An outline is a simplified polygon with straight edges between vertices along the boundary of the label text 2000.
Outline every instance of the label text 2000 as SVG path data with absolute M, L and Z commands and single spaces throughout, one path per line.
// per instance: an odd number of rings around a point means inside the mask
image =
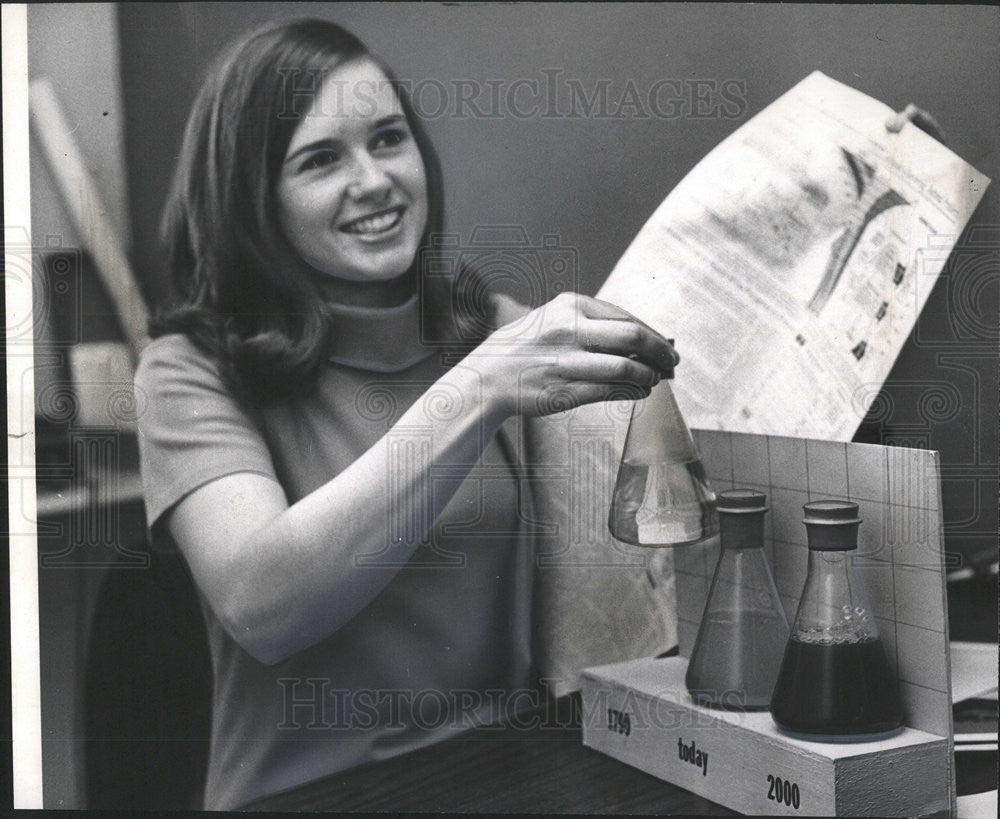
M 798 809 L 800 805 L 800 793 L 798 785 L 778 777 L 768 774 L 767 779 L 770 787 L 768 791 L 767 798 L 772 801 Z

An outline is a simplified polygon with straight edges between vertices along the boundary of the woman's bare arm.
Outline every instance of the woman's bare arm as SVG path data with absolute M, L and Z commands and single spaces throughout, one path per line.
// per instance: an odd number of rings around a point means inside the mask
M 676 359 L 665 339 L 620 309 L 587 297 L 565 294 L 497 331 L 444 376 L 400 418 L 389 436 L 383 437 L 339 475 L 290 507 L 279 484 L 256 474 L 240 473 L 211 481 L 177 503 L 167 520 L 170 531 L 184 553 L 198 585 L 228 632 L 261 663 L 276 663 L 332 634 L 372 601 L 414 552 L 421 537 L 391 543 L 389 520 L 408 509 L 422 510 L 415 518 L 432 524 L 505 419 L 515 414 L 540 415 L 569 406 L 603 400 L 626 385 L 643 396 Z M 433 449 L 425 465 L 388 476 L 390 448 L 405 439 L 407 428 L 432 433 Z M 440 394 L 461 402 L 459 411 L 442 414 L 434 401 Z M 447 464 L 447 481 L 429 479 L 429 469 Z M 386 566 L 370 559 L 374 554 L 384 558 Z

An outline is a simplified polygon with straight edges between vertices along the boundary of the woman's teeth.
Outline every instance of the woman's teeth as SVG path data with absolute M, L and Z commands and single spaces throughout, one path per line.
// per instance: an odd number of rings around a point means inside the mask
M 394 209 L 394 210 L 355 220 L 342 227 L 342 231 L 358 234 L 367 234 L 382 233 L 390 230 L 398 224 L 402 215 L 402 209 Z

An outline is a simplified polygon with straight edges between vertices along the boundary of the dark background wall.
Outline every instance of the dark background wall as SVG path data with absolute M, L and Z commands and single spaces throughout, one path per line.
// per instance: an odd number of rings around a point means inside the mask
M 406 78 L 427 86 L 422 109 L 445 168 L 448 228 L 467 242 L 475 225 L 520 224 L 533 244 L 549 233 L 579 252 L 579 290 L 593 294 L 655 206 L 697 161 L 731 131 L 816 68 L 898 109 L 913 101 L 938 117 L 955 152 L 996 181 L 1000 176 L 996 131 L 1000 116 L 1000 12 L 992 7 L 675 4 L 338 4 L 200 3 L 196 4 L 123 4 L 119 11 L 128 180 L 135 266 L 154 302 L 164 293 L 155 230 L 187 112 L 205 65 L 226 42 L 248 28 L 268 20 L 308 15 L 330 18 L 350 28 Z M 947 544 L 964 562 L 996 551 L 997 392 L 998 192 L 993 183 L 890 376 L 884 395 L 856 440 L 915 445 L 942 451 Z M 625 118 L 516 116 L 454 116 L 454 103 L 439 117 L 433 82 L 453 90 L 455 81 L 498 82 L 506 90 L 520 78 L 545 84 L 547 70 L 557 71 L 563 111 L 569 109 L 566 80 L 577 80 L 590 96 L 605 81 L 612 111 L 631 80 L 642 96 L 659 79 L 745 82 L 745 108 L 736 117 L 640 117 L 633 108 Z M 962 396 L 962 404 L 931 415 L 918 412 L 919 384 L 952 384 Z M 477 104 L 489 111 L 486 91 Z M 532 98 L 521 94 L 522 111 Z

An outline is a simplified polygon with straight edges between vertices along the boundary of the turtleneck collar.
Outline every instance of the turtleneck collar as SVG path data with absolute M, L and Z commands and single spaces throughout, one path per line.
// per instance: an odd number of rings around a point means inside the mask
M 417 294 L 413 294 L 405 303 L 389 307 L 376 307 L 330 304 L 334 324 L 329 360 L 334 363 L 375 372 L 387 373 L 405 370 L 433 353 L 435 348 L 422 340 L 419 301 Z

